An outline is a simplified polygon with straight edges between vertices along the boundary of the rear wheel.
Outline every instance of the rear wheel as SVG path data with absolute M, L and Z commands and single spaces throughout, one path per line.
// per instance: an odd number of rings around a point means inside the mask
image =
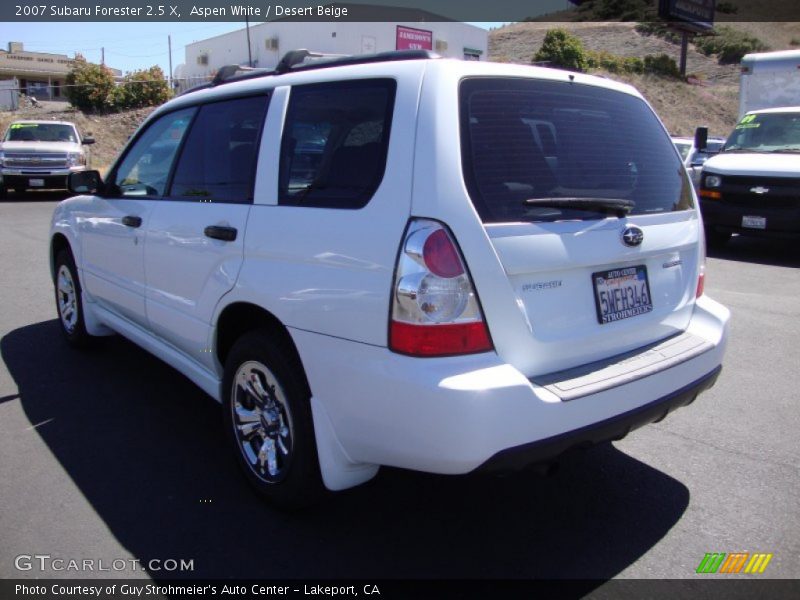
M 223 388 L 225 395 L 225 423 L 229 439 L 233 445 L 236 458 L 248 480 L 261 495 L 277 506 L 288 509 L 299 508 L 314 503 L 323 491 L 310 408 L 309 394 L 303 380 L 301 369 L 289 352 L 266 331 L 255 331 L 243 335 L 234 345 L 226 361 Z
M 706 226 L 705 231 L 706 243 L 709 248 L 715 249 L 723 247 L 730 239 L 732 235 L 730 232 L 722 232 Z
M 57 255 L 55 262 L 55 290 L 56 306 L 62 331 L 68 342 L 75 347 L 87 347 L 94 338 L 86 331 L 82 301 L 82 292 L 73 257 L 69 250 L 63 249 Z

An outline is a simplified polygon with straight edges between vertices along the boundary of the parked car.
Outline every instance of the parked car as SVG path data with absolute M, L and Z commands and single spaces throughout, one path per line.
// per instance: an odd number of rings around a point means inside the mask
M 233 451 L 251 485 L 282 507 L 307 503 L 325 489 L 341 490 L 371 479 L 382 465 L 442 474 L 511 470 L 550 463 L 568 449 L 616 439 L 691 402 L 718 379 L 727 338 L 728 310 L 705 295 L 703 235 L 694 192 L 666 131 L 643 97 L 630 86 L 586 75 L 526 66 L 439 59 L 422 50 L 307 62 L 307 52 L 289 53 L 275 72 L 251 71 L 233 76 L 224 69 L 213 83 L 172 100 L 149 116 L 103 180 L 95 170 L 71 175 L 69 188 L 78 195 L 57 205 L 51 225 L 50 253 L 59 321 L 68 342 L 80 347 L 97 336 L 120 333 L 167 362 L 224 405 L 225 428 Z
M 57 121 L 27 120 L 10 123 L 0 143 L 0 197 L 4 197 L 10 188 L 22 193 L 29 189 L 66 189 L 68 174 L 86 169 L 87 159 L 83 146 L 92 144 L 96 141 L 90 136 L 81 138 L 75 125 L 71 122 Z
M 719 152 L 725 143 L 725 139 L 718 137 L 708 137 L 706 146 L 702 150 L 697 148 L 695 144 L 694 138 L 680 137 L 672 137 L 673 142 L 677 148 L 689 173 L 695 189 L 698 189 L 700 181 L 700 175 L 704 162 Z

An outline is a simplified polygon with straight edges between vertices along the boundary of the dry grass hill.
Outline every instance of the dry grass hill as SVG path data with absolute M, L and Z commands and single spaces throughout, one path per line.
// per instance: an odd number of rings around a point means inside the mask
M 738 112 L 739 68 L 737 64 L 720 65 L 714 57 L 705 56 L 690 45 L 687 61 L 687 74 L 692 83 L 650 75 L 631 75 L 592 71 L 593 74 L 627 82 L 637 87 L 653 106 L 673 135 L 691 135 L 697 125 L 707 125 L 712 135 L 727 135 L 735 123 Z M 645 36 L 636 31 L 636 23 L 614 22 L 607 23 L 531 22 L 513 24 L 491 31 L 489 38 L 489 55 L 491 60 L 528 64 L 541 46 L 547 30 L 558 27 L 565 29 L 580 39 L 585 49 L 608 52 L 622 57 L 664 53 L 679 61 L 680 46 L 655 36 Z M 771 50 L 797 49 L 800 38 L 800 23 L 793 22 L 771 23 L 732 22 L 727 25 L 755 36 L 767 43 Z

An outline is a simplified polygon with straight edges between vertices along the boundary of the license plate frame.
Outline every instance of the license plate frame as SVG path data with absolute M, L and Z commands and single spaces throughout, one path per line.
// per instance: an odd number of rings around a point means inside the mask
M 42 178 L 29 178 L 28 183 L 29 187 L 44 187 L 46 181 Z
M 635 265 L 606 270 L 592 273 L 592 284 L 597 318 L 600 325 L 605 325 L 652 312 L 653 308 L 652 296 L 650 292 L 649 281 L 646 265 Z M 618 295 L 615 290 L 619 291 Z
M 743 215 L 742 218 L 742 228 L 765 230 L 767 225 L 767 218 L 759 216 L 751 215 Z

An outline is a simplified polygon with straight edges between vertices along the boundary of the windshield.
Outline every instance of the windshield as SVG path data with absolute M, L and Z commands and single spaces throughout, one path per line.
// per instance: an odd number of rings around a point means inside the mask
M 77 143 L 78 139 L 75 130 L 71 125 L 52 123 L 12 123 L 7 132 L 4 141 L 58 142 L 70 142 Z
M 562 82 L 515 78 L 468 78 L 461 83 L 460 106 L 463 171 L 471 199 L 484 222 L 551 221 L 607 218 L 609 204 L 630 206 L 630 215 L 668 212 L 691 208 L 693 204 L 690 182 L 671 140 L 652 111 L 640 98 L 601 87 Z M 554 201 L 530 202 L 534 199 L 550 199 Z
M 677 148 L 682 159 L 686 159 L 692 146 L 691 142 L 684 142 L 676 141 L 675 144 L 676 148 Z
M 745 115 L 737 125 L 724 146 L 723 151 L 780 152 L 800 152 L 800 113 L 758 113 Z

